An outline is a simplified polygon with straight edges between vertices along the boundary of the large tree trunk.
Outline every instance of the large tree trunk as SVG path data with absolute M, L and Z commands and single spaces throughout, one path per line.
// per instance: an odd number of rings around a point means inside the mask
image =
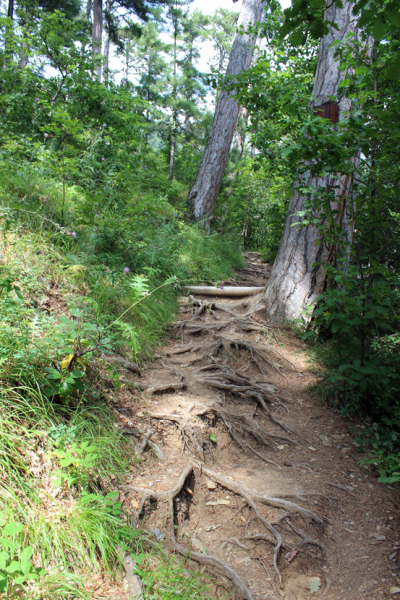
M 302 218 L 296 213 L 305 210 L 305 199 L 296 188 L 291 200 L 280 246 L 273 267 L 265 298 L 268 316 L 276 321 L 299 319 L 307 305 L 312 304 L 323 291 L 326 284 L 326 272 L 323 265 L 327 263 L 336 249 L 322 242 L 320 231 L 315 225 L 301 226 L 292 224 L 301 222 Z M 346 71 L 339 71 L 339 63 L 334 57 L 336 47 L 331 47 L 332 42 L 345 39 L 349 32 L 361 37 L 352 12 L 352 5 L 344 0 L 342 9 L 335 2 L 325 11 L 325 19 L 337 23 L 338 29 L 330 27 L 327 35 L 321 40 L 313 90 L 313 107 L 332 103 L 331 96 L 337 99 L 340 120 L 349 112 L 350 102 L 344 97 L 338 95 L 338 85 L 346 75 Z M 313 177 L 308 171 L 299 177 L 296 186 L 309 185 L 323 190 L 335 188 L 335 200 L 332 204 L 332 209 L 337 210 L 337 221 L 343 232 L 343 241 L 350 244 L 352 240 L 352 232 L 348 202 L 350 202 L 352 181 L 351 177 L 342 174 L 335 177 Z M 358 156 L 353 159 L 357 167 Z
M 204 153 L 199 170 L 188 197 L 188 203 L 193 211 L 194 220 L 199 220 L 212 214 L 228 159 L 230 149 L 239 114 L 240 107 L 233 97 L 234 93 L 222 91 L 218 100 L 211 128 L 207 147 Z M 227 69 L 227 74 L 233 76 L 249 68 L 256 39 L 253 35 L 236 33 L 233 44 Z M 264 10 L 262 0 L 243 0 L 237 26 L 247 30 L 249 26 L 262 21 Z
M 103 17 L 103 4 L 102 0 L 93 0 L 93 22 L 92 31 L 93 53 L 94 57 L 97 56 L 101 56 L 102 46 Z M 100 83 L 101 79 L 101 63 L 96 68 L 96 72 L 97 78 Z

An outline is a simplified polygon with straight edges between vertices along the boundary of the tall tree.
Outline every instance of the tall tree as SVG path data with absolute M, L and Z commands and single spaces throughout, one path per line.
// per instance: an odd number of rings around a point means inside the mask
M 129 28 L 132 34 L 139 38 L 141 31 L 140 21 L 146 23 L 152 15 L 152 9 L 157 6 L 166 4 L 169 0 L 107 0 L 105 9 L 103 12 L 103 0 L 88 0 L 86 10 L 88 18 L 93 10 L 92 36 L 94 55 L 101 55 L 103 31 L 103 18 L 104 20 L 104 27 L 107 33 L 107 37 L 104 46 L 105 65 L 108 69 L 108 65 L 110 46 L 111 41 L 122 51 L 124 47 L 124 42 L 119 33 Z M 97 78 L 101 81 L 101 65 L 99 64 L 96 70 Z M 132 19 L 132 14 L 139 19 L 139 24 Z
M 188 204 L 192 208 L 194 220 L 200 220 L 212 214 L 228 159 L 230 149 L 240 110 L 239 104 L 234 100 L 234 93 L 223 90 L 219 96 L 210 132 L 209 139 L 197 176 L 188 196 Z M 250 67 L 256 37 L 251 33 L 247 33 L 248 28 L 262 20 L 264 11 L 262 0 L 243 0 L 237 25 L 239 29 L 234 39 L 227 69 L 227 76 L 234 76 Z
M 352 232 L 349 223 L 349 206 L 351 178 L 348 174 L 313 175 L 310 169 L 302 169 L 303 173 L 298 178 L 290 204 L 281 242 L 273 267 L 269 284 L 266 293 L 267 313 L 272 320 L 294 319 L 299 318 L 306 306 L 313 303 L 323 290 L 326 282 L 326 273 L 323 267 L 333 249 L 322 239 L 320 228 L 312 222 L 307 225 L 301 224 L 309 197 L 299 191 L 305 188 L 333 194 L 331 205 L 336 214 L 336 224 L 342 228 L 344 242 L 351 243 Z M 350 35 L 360 39 L 360 43 L 369 44 L 367 37 L 361 42 L 362 35 L 352 12 L 352 4 L 346 0 L 341 5 L 333 3 L 325 10 L 324 20 L 328 25 L 328 31 L 321 39 L 318 55 L 318 61 L 314 79 L 312 107 L 320 111 L 333 110 L 338 116 L 338 120 L 343 120 L 348 114 L 351 102 L 340 93 L 340 83 L 346 78 L 346 70 L 340 70 L 340 62 L 335 55 L 337 43 L 348 40 Z
M 215 53 L 210 62 L 210 66 L 213 71 L 221 74 L 226 70 L 235 34 L 236 25 L 239 13 L 225 9 L 218 9 L 213 13 L 211 18 L 212 26 L 209 32 L 209 36 L 212 41 Z
M 103 0 L 93 0 L 93 21 L 92 32 L 93 54 L 99 57 L 101 56 L 102 46 L 103 18 Z M 102 68 L 100 62 L 96 67 L 96 74 L 98 81 L 101 81 Z
M 184 116 L 185 140 L 187 143 L 191 136 L 191 118 L 198 116 L 199 112 L 198 103 L 203 99 L 206 94 L 203 75 L 196 67 L 196 63 L 200 56 L 200 52 L 198 42 L 209 36 L 206 28 L 210 21 L 208 16 L 203 15 L 200 11 L 196 10 L 186 18 L 183 23 L 182 41 L 183 43 L 183 57 L 180 63 L 182 74 L 182 100 Z
M 169 181 L 172 181 L 173 175 L 178 129 L 178 114 L 179 112 L 178 103 L 178 39 L 183 26 L 183 21 L 185 17 L 185 8 L 194 0 L 173 0 L 169 5 L 167 15 L 171 22 L 171 31 L 173 42 L 172 48 L 173 52 L 172 61 L 172 80 L 171 105 L 172 114 L 171 121 L 170 149 L 169 166 Z

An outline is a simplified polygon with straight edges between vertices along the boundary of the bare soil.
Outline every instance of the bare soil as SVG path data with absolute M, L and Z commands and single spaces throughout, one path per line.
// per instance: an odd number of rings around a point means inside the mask
M 166 545 L 191 558 L 202 572 L 217 575 L 212 598 L 228 597 L 237 599 L 338 600 L 365 600 L 395 597 L 400 581 L 398 566 L 400 542 L 398 491 L 378 483 L 371 467 L 360 467 L 361 456 L 349 432 L 351 422 L 316 400 L 306 389 L 317 380 L 310 367 L 304 345 L 290 330 L 273 327 L 264 321 L 264 315 L 253 300 L 242 302 L 225 298 L 192 297 L 182 298 L 180 319 L 173 327 L 167 344 L 152 366 L 139 377 L 130 372 L 126 376 L 124 391 L 114 394 L 114 404 L 123 429 L 139 447 L 144 436 L 150 441 L 143 452 L 143 462 L 135 466 L 119 490 L 126 507 L 147 529 L 161 532 Z M 266 285 L 270 270 L 257 253 L 246 253 L 247 267 L 237 278 L 223 285 Z

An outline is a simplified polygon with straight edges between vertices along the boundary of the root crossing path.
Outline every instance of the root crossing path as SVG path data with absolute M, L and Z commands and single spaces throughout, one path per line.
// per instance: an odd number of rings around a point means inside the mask
M 366 600 L 399 596 L 398 559 L 400 544 L 397 491 L 379 484 L 369 467 L 360 467 L 361 456 L 349 432 L 350 423 L 311 397 L 306 388 L 317 379 L 308 368 L 304 346 L 288 329 L 278 329 L 265 321 L 261 298 L 236 299 L 193 296 L 181 298 L 181 315 L 171 330 L 169 342 L 148 371 L 139 376 L 129 373 L 124 392 L 113 399 L 124 431 L 132 438 L 143 461 L 119 487 L 127 509 L 170 548 L 187 558 L 189 564 L 214 577 L 213 598 L 315 600 Z M 246 253 L 247 266 L 237 277 L 223 285 L 266 286 L 270 270 L 257 253 Z

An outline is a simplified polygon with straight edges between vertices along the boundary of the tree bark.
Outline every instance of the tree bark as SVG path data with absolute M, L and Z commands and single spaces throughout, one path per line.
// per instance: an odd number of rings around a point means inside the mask
M 289 208 L 281 242 L 273 267 L 270 280 L 265 297 L 268 317 L 274 321 L 292 320 L 300 318 L 304 309 L 313 302 L 324 290 L 326 283 L 326 271 L 323 266 L 328 263 L 335 249 L 322 241 L 319 229 L 313 224 L 304 227 L 292 224 L 301 222 L 302 218 L 297 213 L 305 209 L 305 198 L 295 189 Z M 356 22 L 352 13 L 352 5 L 345 0 L 341 9 L 334 2 L 325 12 L 325 19 L 337 23 L 338 31 L 330 26 L 328 34 L 323 37 L 320 44 L 313 90 L 312 108 L 331 102 L 331 97 L 336 98 L 339 106 L 339 120 L 343 119 L 352 106 L 349 100 L 338 94 L 338 85 L 346 76 L 346 71 L 339 71 L 339 61 L 334 59 L 335 48 L 330 45 L 337 40 L 344 40 L 349 33 L 361 38 Z M 335 177 L 314 177 L 307 171 L 298 178 L 295 188 L 301 185 L 311 185 L 319 189 L 332 189 L 335 185 L 335 201 L 331 203 L 332 209 L 337 210 L 337 222 L 343 232 L 343 242 L 352 243 L 352 232 L 350 208 L 352 177 L 340 173 Z M 357 167 L 359 156 L 353 156 L 354 166 Z
M 13 25 L 14 13 L 14 0 L 9 0 L 8 3 L 7 13 L 7 17 L 10 19 L 11 23 L 7 23 L 5 29 L 5 51 L 4 66 L 8 61 L 12 60 L 13 54 L 12 49 L 13 41 L 12 39 L 13 35 L 13 31 L 14 23 Z
M 188 204 L 192 211 L 195 221 L 200 220 L 211 215 L 213 211 L 220 187 L 227 162 L 232 141 L 238 118 L 240 107 L 233 97 L 234 92 L 227 93 L 224 89 L 219 96 L 210 132 L 208 143 L 197 175 L 188 197 Z M 236 32 L 227 69 L 227 75 L 234 76 L 249 68 L 256 39 L 253 35 Z M 249 27 L 262 20 L 264 9 L 262 0 L 243 0 L 237 26 L 242 28 L 246 31 Z
M 93 56 L 97 57 L 101 56 L 102 46 L 103 17 L 103 0 L 93 0 L 93 21 L 92 32 L 93 52 Z M 101 81 L 101 73 L 102 71 L 101 64 L 96 66 L 96 75 L 99 82 Z
M 108 31 L 106 38 L 104 42 L 103 53 L 104 59 L 103 74 L 105 79 L 108 80 L 109 76 L 109 66 L 110 44 L 110 34 Z M 106 0 L 106 12 L 110 13 L 111 9 L 111 0 Z
M 176 106 L 177 94 L 177 47 L 178 25 L 177 17 L 175 14 L 174 25 L 174 41 L 173 64 L 173 86 L 172 95 L 174 103 L 173 107 L 172 122 L 171 136 L 170 149 L 169 172 L 168 180 L 170 183 L 173 179 L 176 145 L 176 141 L 177 129 L 178 118 Z

